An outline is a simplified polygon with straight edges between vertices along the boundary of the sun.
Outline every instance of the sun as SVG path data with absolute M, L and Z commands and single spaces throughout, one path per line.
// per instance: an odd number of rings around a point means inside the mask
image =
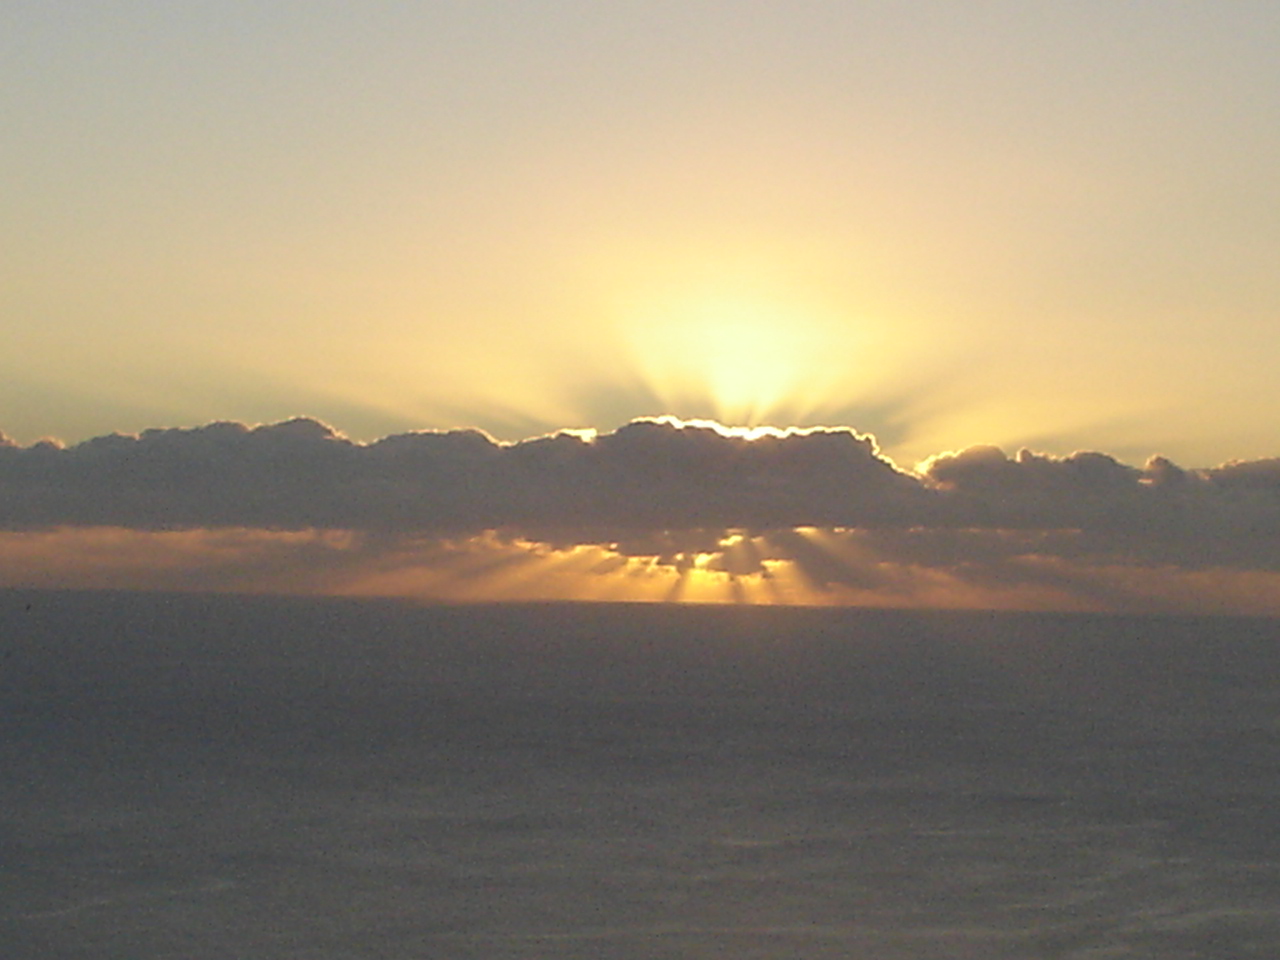
M 769 305 L 728 298 L 720 298 L 691 306 L 687 322 L 693 355 L 700 358 L 708 391 L 717 408 L 717 415 L 728 422 L 756 425 L 788 400 L 796 385 L 799 361 L 797 345 L 785 332 L 788 325 L 778 309 Z
M 814 303 L 797 302 L 754 290 L 734 290 L 713 287 L 669 292 L 638 300 L 624 319 L 623 330 L 635 367 L 652 392 L 673 412 L 686 416 L 710 417 L 722 423 L 752 426 L 803 419 L 831 402 L 835 371 L 847 353 L 843 348 L 848 336 L 832 337 L 832 330 L 841 327 L 829 311 Z

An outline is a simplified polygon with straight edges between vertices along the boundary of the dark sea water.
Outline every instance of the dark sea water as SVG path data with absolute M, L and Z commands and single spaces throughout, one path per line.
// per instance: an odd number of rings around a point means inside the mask
M 384 958 L 663 960 L 670 958 L 1073 958 L 1274 958 L 1280 955 L 1280 621 L 649 606 L 541 605 L 417 608 L 397 604 L 115 594 L 7 592 L 0 607 L 0 958 L 229 960 Z

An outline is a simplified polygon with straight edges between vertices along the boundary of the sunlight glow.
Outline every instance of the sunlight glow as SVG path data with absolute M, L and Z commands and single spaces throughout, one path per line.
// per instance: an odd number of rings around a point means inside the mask
M 408 537 L 370 540 L 352 532 L 233 529 L 152 532 L 109 528 L 62 528 L 27 532 L 0 532 L 0 586 L 22 587 L 192 590 L 403 598 L 424 602 L 605 601 L 1059 610 L 1139 609 L 1169 612 L 1231 612 L 1273 616 L 1280 612 L 1280 572 L 1256 570 L 1188 570 L 1120 564 L 1082 564 L 1030 552 L 1008 557 L 1003 579 L 962 565 L 925 565 L 868 530 L 814 529 L 707 533 L 720 548 L 629 556 L 615 546 L 587 543 L 560 547 L 494 531 L 452 540 Z
M 850 365 L 860 333 L 832 307 L 781 291 L 739 290 L 728 284 L 672 290 L 658 295 L 637 297 L 621 318 L 622 331 L 641 379 L 670 411 L 708 416 L 722 422 L 758 426 L 767 422 L 798 422 L 842 400 L 858 370 Z

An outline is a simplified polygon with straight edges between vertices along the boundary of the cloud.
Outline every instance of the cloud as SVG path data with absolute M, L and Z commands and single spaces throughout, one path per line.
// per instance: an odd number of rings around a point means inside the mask
M 1099 452 L 1081 452 L 1057 459 L 1023 450 L 1011 458 L 992 447 L 975 447 L 961 452 L 933 457 L 922 465 L 922 478 L 936 489 L 945 503 L 938 525 L 980 531 L 1056 531 L 1070 534 L 1048 553 L 1063 556 L 1093 555 L 1194 567 L 1221 565 L 1280 569 L 1280 460 L 1238 462 L 1207 470 L 1186 470 L 1157 455 L 1140 470 Z
M 1158 456 L 1137 468 L 1098 451 L 1060 457 L 981 446 L 934 456 L 909 473 L 881 455 L 873 438 L 846 428 L 742 431 L 670 418 L 636 420 L 612 432 L 566 431 L 506 444 L 475 430 L 415 432 L 357 444 L 316 420 L 301 418 L 258 427 L 229 423 L 101 437 L 69 447 L 0 443 L 0 557 L 6 582 L 56 582 L 59 550 L 78 552 L 61 566 L 83 583 L 142 581 L 151 562 L 157 584 L 334 592 L 392 592 L 478 600 L 500 587 L 505 596 L 698 597 L 718 590 L 731 599 L 1113 608 L 1229 598 L 1234 609 L 1270 608 L 1280 569 L 1280 460 L 1260 460 L 1191 471 Z
M 54 525 L 105 525 L 139 529 L 239 526 L 285 529 L 319 528 L 457 533 L 496 528 L 606 528 L 616 530 L 811 524 L 872 524 L 909 521 L 925 493 L 918 482 L 879 455 L 872 440 L 847 429 L 776 432 L 750 439 L 713 426 L 643 419 L 601 436 L 567 432 L 504 445 L 477 431 L 424 432 L 392 436 L 368 445 L 353 443 L 316 420 L 298 419 L 252 429 L 233 423 L 102 437 L 65 449 L 46 444 L 0 449 L 0 525 L 9 530 Z

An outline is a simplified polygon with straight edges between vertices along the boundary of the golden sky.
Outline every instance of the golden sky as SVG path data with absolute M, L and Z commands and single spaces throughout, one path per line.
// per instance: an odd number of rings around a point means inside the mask
M 0 430 L 21 444 L 230 420 L 253 424 L 313 416 L 360 442 L 410 430 L 476 427 L 509 442 L 568 427 L 611 431 L 638 417 L 666 414 L 745 426 L 849 425 L 906 471 L 933 455 L 984 443 L 1057 455 L 1097 449 L 1139 467 L 1155 453 L 1192 468 L 1275 456 L 1280 389 L 1275 367 L 1280 311 L 1280 9 L 1271 3 L 936 2 L 496 2 L 73 3 L 10 3 L 0 25 L 0 178 Z
M 508 440 L 563 426 L 613 427 L 639 415 L 713 416 L 730 423 L 849 423 L 908 460 L 977 442 L 1166 455 L 1199 466 L 1275 452 L 1274 334 L 1279 304 L 1280 14 L 1268 3 L 682 3 L 484 2 L 455 3 L 16 4 L 6 12 L 0 94 L 5 116 L 1 388 L 6 432 L 25 441 L 230 418 L 256 422 L 313 414 L 363 439 L 409 428 L 479 425 Z

